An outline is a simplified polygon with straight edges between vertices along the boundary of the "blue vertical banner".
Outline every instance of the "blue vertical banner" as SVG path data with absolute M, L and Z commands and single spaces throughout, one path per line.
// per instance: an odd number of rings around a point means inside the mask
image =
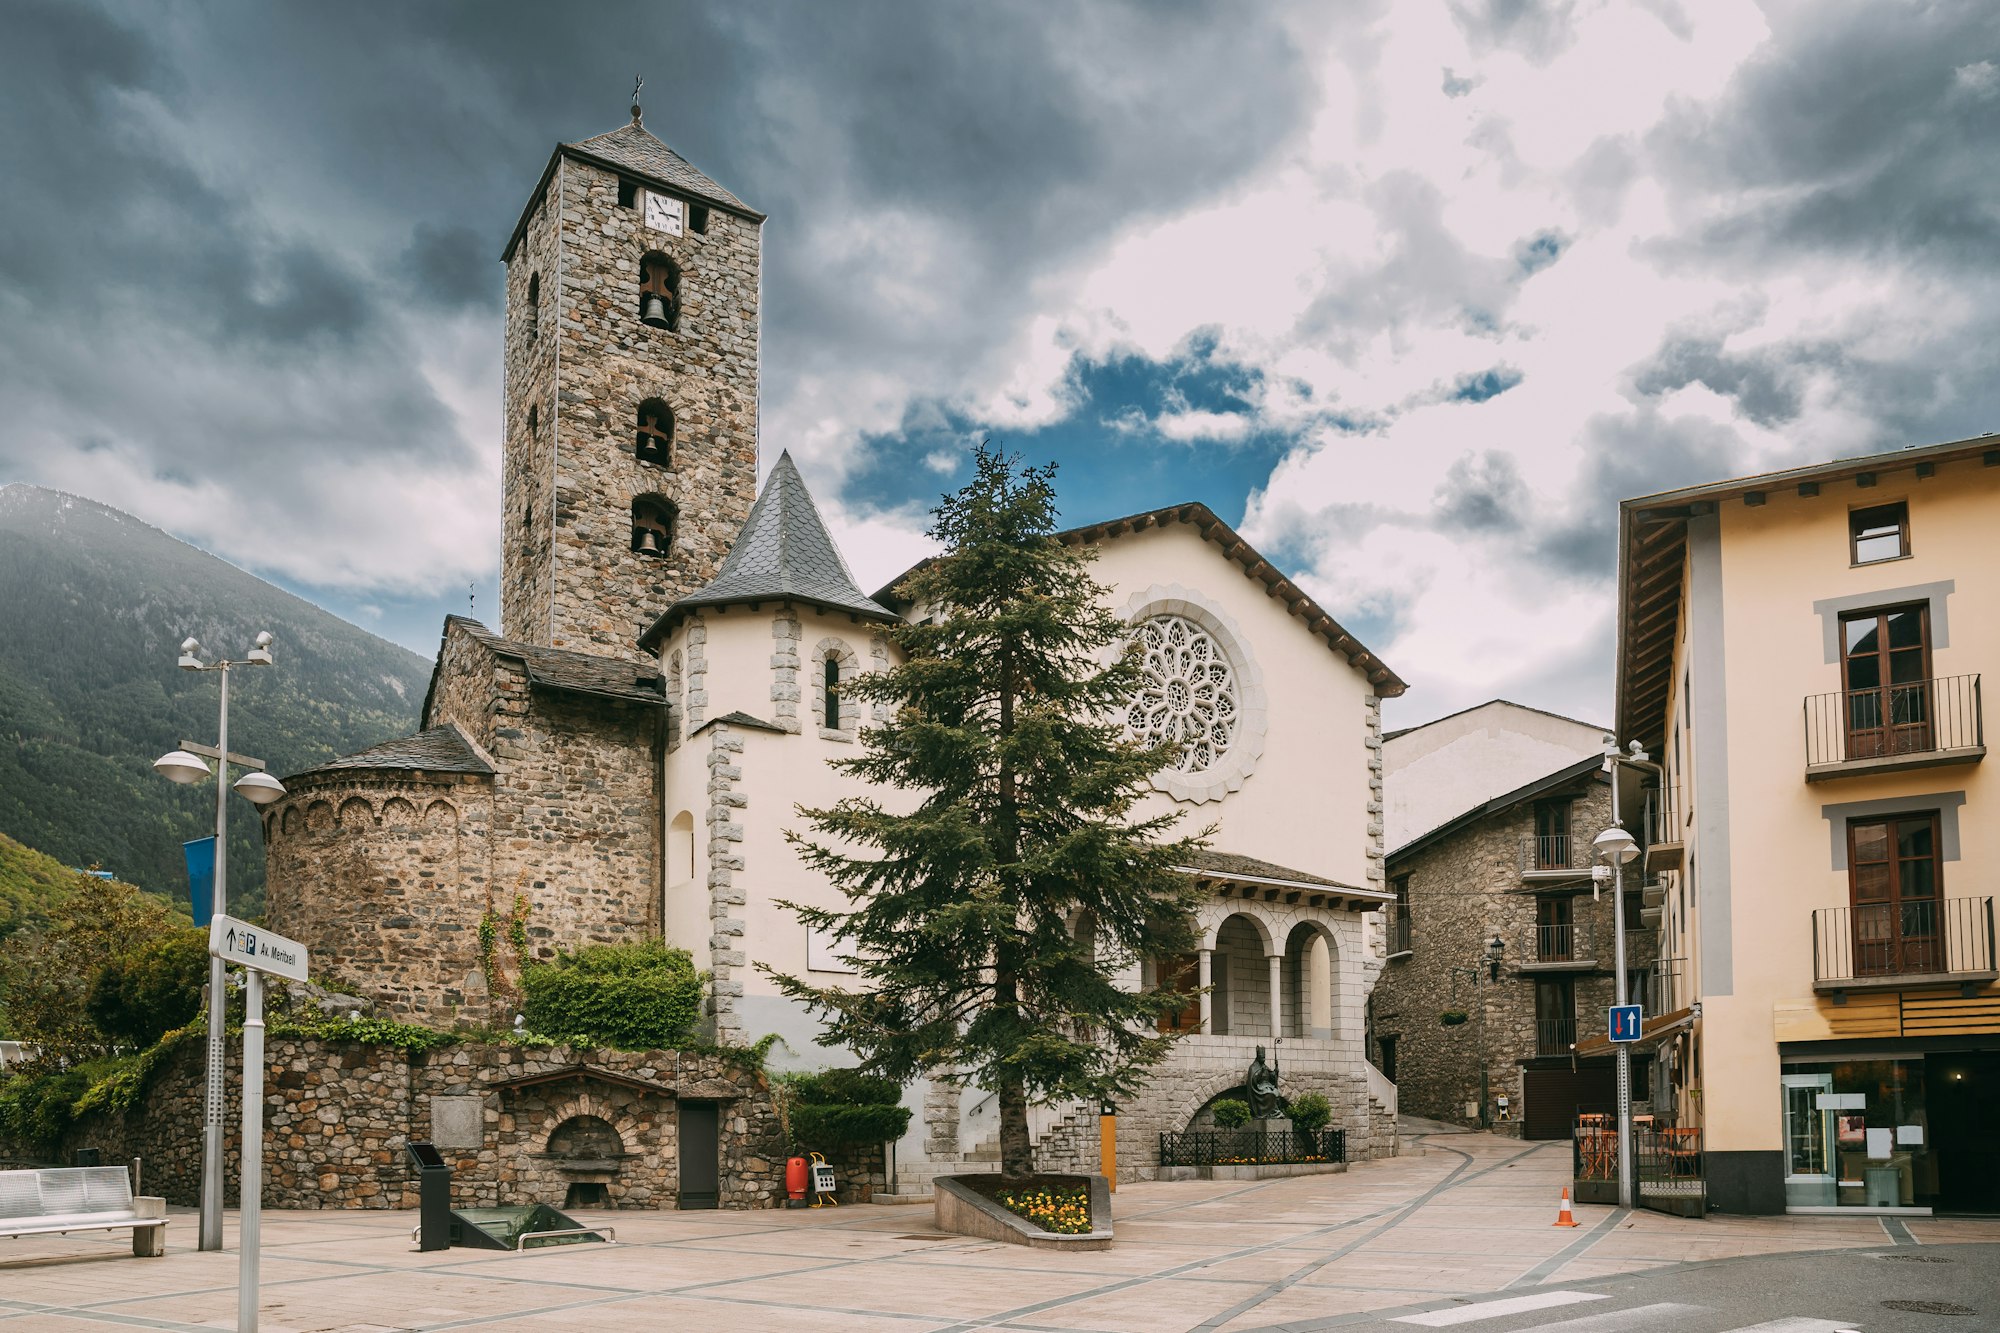
M 212 836 L 183 843 L 189 880 L 191 905 L 194 922 L 199 927 L 206 929 L 216 909 L 213 901 L 216 839 Z

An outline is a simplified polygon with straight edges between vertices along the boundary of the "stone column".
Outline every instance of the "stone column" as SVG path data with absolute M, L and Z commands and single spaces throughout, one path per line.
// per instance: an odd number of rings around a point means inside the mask
M 1284 958 L 1281 953 L 1268 955 L 1269 975 L 1269 998 L 1271 1035 L 1274 1039 L 1283 1036 L 1283 1002 L 1282 975 Z
M 1199 966 L 1198 981 L 1201 991 L 1199 998 L 1199 1030 L 1202 1035 L 1212 1035 L 1212 995 L 1209 988 L 1212 984 L 1212 968 L 1213 950 L 1201 949 L 1198 954 Z

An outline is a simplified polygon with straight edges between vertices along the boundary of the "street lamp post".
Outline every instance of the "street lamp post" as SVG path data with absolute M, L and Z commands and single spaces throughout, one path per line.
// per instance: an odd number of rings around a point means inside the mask
M 1450 972 L 1453 977 L 1462 973 L 1470 976 L 1474 1000 L 1479 1006 L 1478 1040 L 1480 1056 L 1480 1085 L 1479 1120 L 1482 1128 L 1490 1127 L 1490 1072 L 1485 1039 L 1485 1003 L 1479 999 L 1478 988 L 1482 972 L 1490 984 L 1498 981 L 1505 945 L 1497 933 L 1485 946 L 1479 964 L 1468 968 L 1451 967 Z
M 1626 964 L 1625 907 L 1623 888 L 1623 868 L 1640 853 L 1635 838 L 1621 826 L 1618 768 L 1622 763 L 1655 770 L 1637 741 L 1632 742 L 1630 757 L 1618 751 L 1614 740 L 1608 736 L 1603 769 L 1611 776 L 1612 825 L 1594 838 L 1593 846 L 1597 856 L 1611 867 L 1614 893 L 1614 968 L 1615 1002 L 1620 1007 L 1630 1004 Z M 1619 1207 L 1630 1209 L 1634 1203 L 1634 1159 L 1632 1135 L 1631 1043 L 1619 1040 L 1614 1047 L 1618 1127 L 1617 1152 Z
M 200 661 L 201 645 L 192 636 L 181 643 L 178 667 L 191 671 L 214 671 L 220 674 L 219 738 L 215 749 L 187 741 L 154 763 L 155 769 L 174 783 L 193 784 L 211 775 L 203 756 L 217 760 L 217 785 L 212 912 L 226 913 L 227 864 L 226 841 L 228 777 L 230 763 L 250 770 L 232 786 L 255 805 L 266 805 L 285 795 L 283 785 L 263 771 L 263 762 L 229 752 L 229 672 L 233 667 L 272 666 L 272 635 L 267 631 L 257 634 L 254 645 L 243 660 Z M 225 975 L 222 958 L 211 956 L 208 996 L 207 1080 L 205 1095 L 202 1184 L 198 1231 L 198 1249 L 220 1251 L 223 1247 L 223 1147 L 225 1103 L 224 1004 Z

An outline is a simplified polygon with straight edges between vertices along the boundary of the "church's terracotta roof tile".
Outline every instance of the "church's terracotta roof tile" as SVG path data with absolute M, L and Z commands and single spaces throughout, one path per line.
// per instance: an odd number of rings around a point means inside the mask
M 861 592 L 832 539 L 802 478 L 787 452 L 779 456 L 719 574 L 710 584 L 673 604 L 640 639 L 641 647 L 652 648 L 687 614 L 701 608 L 758 602 L 797 602 L 880 621 L 895 622 L 899 617 Z

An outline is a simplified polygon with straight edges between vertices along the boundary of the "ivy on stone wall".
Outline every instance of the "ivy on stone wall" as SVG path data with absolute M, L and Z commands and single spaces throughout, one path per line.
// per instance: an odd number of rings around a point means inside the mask
M 523 967 L 520 983 L 528 1028 L 580 1045 L 601 1045 L 630 1050 L 681 1047 L 701 1011 L 702 981 L 687 951 L 650 941 L 623 945 L 591 945 L 573 953 L 559 953 L 551 962 Z

